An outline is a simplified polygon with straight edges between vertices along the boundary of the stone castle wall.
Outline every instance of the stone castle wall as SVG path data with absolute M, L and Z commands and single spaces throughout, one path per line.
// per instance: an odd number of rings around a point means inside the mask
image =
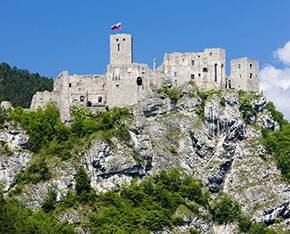
M 76 75 L 70 76 L 67 71 L 60 73 L 56 78 L 54 82 L 54 88 L 52 92 L 37 92 L 32 99 L 31 108 L 34 111 L 38 106 L 43 107 L 49 102 L 55 102 L 60 111 L 60 116 L 63 121 L 70 121 L 70 111 L 73 106 L 83 106 L 95 112 L 104 110 L 106 106 L 125 106 L 135 104 L 143 99 L 148 93 L 152 92 L 152 88 L 160 88 L 164 82 L 171 82 L 173 86 L 178 86 L 193 80 L 200 89 L 217 89 L 230 88 L 243 89 L 246 91 L 259 91 L 259 65 L 257 60 L 245 58 L 237 59 L 231 61 L 231 75 L 226 77 L 225 66 L 225 50 L 220 48 L 206 49 L 202 52 L 194 53 L 178 53 L 164 54 L 163 63 L 157 69 L 155 59 L 153 69 L 150 69 L 147 64 L 133 63 L 132 38 L 130 34 L 115 34 L 110 36 L 110 64 L 108 65 L 106 74 L 100 75 Z

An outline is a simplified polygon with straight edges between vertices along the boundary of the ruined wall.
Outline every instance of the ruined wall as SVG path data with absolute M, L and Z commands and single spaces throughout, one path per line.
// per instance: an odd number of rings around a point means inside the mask
M 51 102 L 52 103 L 57 103 L 58 97 L 58 95 L 57 94 L 52 92 L 45 91 L 43 92 L 38 92 L 33 96 L 30 107 L 30 110 L 36 110 L 38 107 L 45 108 L 47 104 Z
M 258 60 L 250 59 L 246 57 L 238 59 L 232 60 L 231 61 L 231 74 L 230 76 L 232 89 L 233 88 L 246 90 L 244 91 L 259 91 L 259 64 Z
M 118 66 L 108 65 L 107 79 L 106 83 L 107 97 L 107 103 L 109 107 L 118 106 L 123 106 L 135 104 L 143 98 L 145 94 L 149 92 L 150 88 L 150 84 L 149 75 L 150 71 L 148 65 L 144 64 L 131 63 L 133 64 L 120 65 Z
M 225 49 L 206 49 L 202 52 L 198 53 L 179 53 L 165 54 L 164 58 L 163 63 L 158 69 L 158 71 L 161 71 L 165 74 L 169 74 L 172 78 L 174 85 L 180 85 L 191 80 L 195 81 L 198 86 L 203 89 L 209 89 L 214 88 L 218 89 L 222 87 L 222 83 L 224 82 L 225 78 Z
M 193 80 L 200 89 L 213 89 L 230 88 L 243 89 L 246 91 L 259 91 L 259 65 L 257 60 L 243 58 L 231 61 L 231 75 L 226 77 L 225 68 L 225 50 L 220 48 L 206 49 L 202 52 L 194 53 L 177 53 L 165 54 L 162 65 L 156 69 L 156 60 L 154 60 L 153 70 L 149 69 L 148 65 L 144 64 L 132 63 L 132 38 L 130 34 L 114 34 L 110 36 L 110 65 L 107 66 L 107 73 L 103 75 L 77 75 L 69 76 L 67 71 L 60 73 L 56 78 L 54 82 L 54 88 L 52 92 L 37 92 L 33 97 L 30 109 L 34 110 L 39 106 L 44 107 L 49 102 L 55 102 L 60 110 L 60 116 L 63 121 L 69 121 L 71 108 L 74 106 L 83 106 L 95 112 L 104 110 L 107 105 L 110 107 L 119 106 L 125 106 L 135 104 L 143 99 L 148 93 L 152 92 L 152 88 L 160 88 L 163 84 L 168 82 L 174 86 L 178 86 Z

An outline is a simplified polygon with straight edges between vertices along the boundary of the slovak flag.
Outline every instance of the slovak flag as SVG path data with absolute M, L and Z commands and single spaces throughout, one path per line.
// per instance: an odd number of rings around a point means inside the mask
M 121 22 L 120 22 L 116 24 L 115 23 L 112 27 L 111 25 L 111 30 L 121 30 Z

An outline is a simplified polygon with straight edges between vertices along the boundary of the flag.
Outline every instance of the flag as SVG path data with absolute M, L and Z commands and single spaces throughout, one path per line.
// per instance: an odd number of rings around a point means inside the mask
M 112 27 L 111 25 L 111 30 L 121 30 L 121 22 L 120 22 L 116 24 L 115 23 Z

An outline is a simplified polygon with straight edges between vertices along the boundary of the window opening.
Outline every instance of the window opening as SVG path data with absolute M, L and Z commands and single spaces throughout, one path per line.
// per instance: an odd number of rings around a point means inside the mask
M 84 96 L 80 96 L 80 102 L 83 102 L 84 100 Z
M 201 75 L 201 73 L 198 73 L 198 77 L 202 76 Z
M 205 66 L 203 69 L 203 72 L 208 72 L 208 70 Z
M 215 66 L 215 82 L 217 82 L 217 64 L 213 65 Z
M 191 63 L 191 65 L 194 65 L 194 60 L 192 60 Z
M 212 52 L 210 52 L 210 56 L 212 56 Z
M 102 102 L 102 97 L 100 97 L 102 96 L 98 97 L 98 101 L 99 103 Z
M 93 106 L 92 105 L 92 104 L 89 100 L 87 103 L 88 108 L 89 107 Z
M 252 64 L 250 64 L 250 69 L 252 69 Z
M 118 43 L 117 45 L 118 49 L 117 47 L 118 51 L 120 51 L 120 44 Z
M 178 72 L 174 72 L 174 77 L 176 77 L 177 73 Z
M 136 81 L 138 86 L 142 86 L 142 78 L 140 77 L 138 77 Z
M 225 88 L 231 88 L 231 81 L 228 77 L 225 82 Z
M 238 64 L 238 68 L 240 69 L 241 68 L 241 64 Z
M 250 73 L 250 77 L 251 79 L 253 74 L 251 73 Z
M 69 87 L 73 86 L 71 85 L 73 84 L 69 83 Z
M 191 74 L 191 78 L 193 81 L 194 78 L 194 74 Z
M 123 41 L 125 41 L 125 38 L 123 38 Z
M 115 40 L 118 41 L 118 38 Z

